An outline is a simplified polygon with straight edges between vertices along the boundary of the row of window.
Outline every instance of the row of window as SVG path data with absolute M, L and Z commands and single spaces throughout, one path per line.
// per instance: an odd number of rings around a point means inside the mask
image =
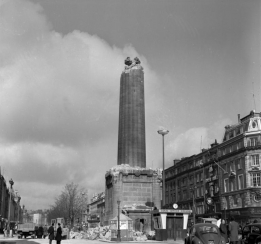
M 241 127 L 237 127 L 236 129 L 232 130 L 226 134 L 225 140 L 228 140 L 242 133 L 243 133 L 243 126 L 239 126 Z
M 236 151 L 242 148 L 243 148 L 244 144 L 243 145 L 243 141 L 239 141 L 241 142 L 238 142 L 232 145 L 230 145 L 227 147 L 220 150 L 220 154 L 223 155 L 225 155 L 234 151 Z
M 193 161 L 191 161 L 182 165 L 181 166 L 170 171 L 166 173 L 166 177 L 170 177 L 185 171 L 192 168 L 203 165 L 204 161 L 204 158 L 200 158 Z M 230 145 L 227 147 L 219 150 L 219 155 L 225 155 L 232 152 L 244 147 L 244 143 L 243 140 L 231 145 Z M 259 138 L 257 137 L 249 137 L 251 138 L 247 138 L 247 146 L 253 146 L 260 145 L 261 143 Z
M 224 192 L 228 192 L 231 191 L 231 192 L 236 190 L 240 190 L 244 188 L 244 179 L 242 174 L 237 176 L 237 183 L 236 180 L 232 180 L 226 179 L 224 181 Z M 250 186 L 253 187 L 257 187 L 261 186 L 261 173 L 259 172 L 255 172 L 257 173 L 250 173 Z
M 244 181 L 243 174 L 239 175 L 238 174 L 237 181 L 234 179 L 231 180 L 227 178 L 228 179 L 224 179 L 224 192 L 231 192 L 237 190 L 243 189 L 244 187 Z
M 242 169 L 245 162 L 245 159 L 243 158 L 239 158 L 233 161 L 229 162 L 223 164 L 224 169 L 227 173 L 231 173 L 229 172 L 234 171 Z M 260 165 L 259 154 L 249 155 L 249 166 L 255 167 L 259 167 Z

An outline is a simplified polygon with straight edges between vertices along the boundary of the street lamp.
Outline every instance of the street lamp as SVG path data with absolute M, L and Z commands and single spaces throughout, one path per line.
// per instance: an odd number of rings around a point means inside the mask
M 9 206 L 9 213 L 8 217 L 9 215 L 8 220 L 10 226 L 11 212 L 11 197 L 13 189 L 12 186 L 14 185 L 14 181 L 11 179 L 9 180 L 10 186 L 10 191 Z
M 163 165 L 162 180 L 162 208 L 165 204 L 165 171 L 164 173 L 165 169 L 164 153 L 164 136 L 168 134 L 169 132 L 168 130 L 164 129 L 160 130 L 158 130 L 158 132 L 161 136 L 162 134 L 163 148 Z
M 11 179 L 9 180 L 10 186 L 10 193 L 9 204 L 9 208 L 8 223 L 8 229 L 10 232 L 10 226 L 11 212 L 11 200 L 12 190 L 13 192 L 12 186 L 14 185 L 14 181 Z
M 121 242 L 121 238 L 120 227 L 120 200 L 117 201 L 118 207 L 118 226 L 117 237 L 117 241 L 120 242 Z
M 18 214 L 17 223 L 19 223 L 19 217 L 20 205 L 19 205 L 21 198 L 18 192 L 19 191 L 15 191 L 15 195 L 14 199 L 17 204 Z

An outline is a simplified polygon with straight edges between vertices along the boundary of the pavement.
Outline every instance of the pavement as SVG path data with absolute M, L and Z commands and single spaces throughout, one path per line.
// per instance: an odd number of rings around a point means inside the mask
M 18 237 L 17 236 L 11 237 L 3 237 L 5 236 L 0 234 L 0 244 L 6 243 L 9 244 L 9 243 L 12 244 L 12 243 L 17 244 L 49 244 L 49 239 L 32 239 L 28 237 L 29 238 L 23 239 L 18 239 Z M 104 240 L 95 240 L 77 239 L 66 239 L 68 240 L 63 240 L 62 239 L 61 244 L 101 244 L 101 242 L 114 243 L 116 243 L 114 241 Z M 184 240 L 178 240 L 176 241 L 172 240 L 162 241 L 149 240 L 145 241 L 130 241 L 128 242 L 124 241 L 120 243 L 134 243 L 159 244 L 159 243 L 164 244 L 184 244 Z M 53 241 L 52 244 L 56 244 L 56 241 Z

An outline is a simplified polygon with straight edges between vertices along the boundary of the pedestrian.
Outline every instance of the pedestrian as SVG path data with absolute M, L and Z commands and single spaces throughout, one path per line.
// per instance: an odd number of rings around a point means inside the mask
M 4 231 L 4 237 L 7 237 L 7 226 L 5 224 Z
M 218 228 L 220 228 L 221 222 L 221 214 L 218 214 L 218 218 L 216 226 L 217 224 Z
M 221 221 L 220 227 L 219 227 L 221 235 L 224 237 L 226 243 L 229 243 L 227 230 L 227 226 L 225 221 L 223 218 Z
M 48 236 L 48 229 L 46 224 L 43 228 L 43 238 L 45 239 L 46 236 Z
M 62 231 L 60 223 L 58 223 L 57 233 L 56 234 L 56 238 L 55 238 L 57 242 L 57 244 L 60 244 L 61 243 L 62 235 Z
M 233 244 L 237 244 L 238 242 L 238 237 L 239 225 L 235 220 L 233 216 L 232 215 L 231 220 L 229 224 L 230 239 L 230 243 Z
M 53 224 L 49 227 L 48 231 L 49 237 L 49 244 L 53 243 L 52 242 L 53 239 L 54 241 L 54 223 L 51 223 Z

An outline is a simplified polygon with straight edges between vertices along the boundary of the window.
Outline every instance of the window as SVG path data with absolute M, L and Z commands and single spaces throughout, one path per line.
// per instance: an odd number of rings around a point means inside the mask
M 241 174 L 242 175 L 238 175 L 238 188 L 239 190 L 244 188 L 243 183 L 243 175 Z
M 251 185 L 252 187 L 261 186 L 260 175 L 260 173 L 250 173 L 250 177 Z
M 217 183 L 216 185 L 215 183 L 214 188 L 215 193 L 218 193 L 219 192 L 219 188 Z
M 251 166 L 259 166 L 259 155 L 258 154 L 256 155 L 251 155 L 250 158 Z
M 198 186 L 196 192 L 197 192 L 196 195 L 198 197 L 200 197 L 200 188 Z
M 232 179 L 232 181 L 230 181 L 230 191 L 234 191 L 235 189 L 235 183 Z
M 242 164 L 243 158 L 240 158 L 240 160 L 239 158 L 237 162 L 239 163 L 237 163 L 238 167 L 238 169 L 242 169 Z
M 228 192 L 229 191 L 228 188 L 228 179 L 225 179 L 224 182 L 224 192 Z
M 250 138 L 250 146 L 256 146 L 257 144 L 257 138 Z
M 227 173 L 227 163 L 224 163 L 223 166 L 224 169 Z
M 187 200 L 187 191 L 185 189 L 183 192 L 183 200 Z
M 212 186 L 210 186 L 210 196 L 213 197 L 214 195 L 214 187 Z
M 230 171 L 235 171 L 235 162 L 233 160 L 230 164 Z
M 199 174 L 197 174 L 197 182 L 199 182 Z
M 229 170 L 229 163 L 225 163 L 227 164 L 224 164 L 224 168 L 227 173 L 231 172 Z
M 190 184 L 193 184 L 194 182 L 194 176 L 192 176 L 194 175 L 190 176 Z

